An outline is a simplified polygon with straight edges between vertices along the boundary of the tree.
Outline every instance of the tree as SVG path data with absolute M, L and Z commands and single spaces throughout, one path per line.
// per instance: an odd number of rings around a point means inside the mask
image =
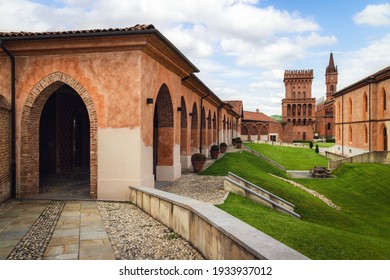
M 314 148 L 313 147 L 313 142 L 311 140 L 309 144 L 310 149 Z
M 318 153 L 319 153 L 319 149 L 318 145 L 316 145 L 315 152 Z

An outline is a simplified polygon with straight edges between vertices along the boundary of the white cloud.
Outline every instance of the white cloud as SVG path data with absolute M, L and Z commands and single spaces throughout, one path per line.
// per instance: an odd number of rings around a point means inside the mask
M 390 42 L 390 33 L 379 40 L 373 42 L 368 46 L 355 51 L 340 54 L 339 65 L 338 69 L 339 71 L 339 84 L 338 89 L 341 89 L 370 75 L 390 65 L 390 54 L 389 50 Z
M 386 3 L 382 4 L 377 4 L 369 5 L 366 7 L 360 12 L 354 15 L 353 20 L 356 24 L 360 25 L 379 26 L 385 26 L 390 25 L 390 5 L 389 3 Z
M 144 23 L 152 24 L 195 64 L 201 71 L 198 77 L 223 100 L 234 99 L 242 99 L 248 108 L 269 108 L 270 112 L 280 112 L 279 96 L 270 95 L 284 92 L 283 75 L 285 67 L 295 68 L 295 62 L 307 58 L 307 54 L 310 49 L 319 46 L 335 44 L 338 40 L 333 36 L 322 36 L 320 27 L 313 18 L 303 16 L 296 12 L 291 12 L 270 6 L 264 7 L 268 3 L 255 0 L 143 0 L 55 0 L 50 4 L 43 4 L 49 1 L 17 0 L 0 0 L 0 31 L 35 31 L 126 27 Z M 265 103 L 272 104 L 265 107 Z

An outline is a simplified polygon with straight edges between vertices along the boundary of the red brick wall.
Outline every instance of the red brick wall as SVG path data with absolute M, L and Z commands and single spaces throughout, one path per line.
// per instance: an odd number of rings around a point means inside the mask
M 10 173 L 10 165 L 11 157 L 10 153 L 11 149 L 10 128 L 10 114 L 9 110 L 8 105 L 5 101 L 1 95 L 0 98 L 0 156 L 0 204 L 9 198 L 11 194 Z

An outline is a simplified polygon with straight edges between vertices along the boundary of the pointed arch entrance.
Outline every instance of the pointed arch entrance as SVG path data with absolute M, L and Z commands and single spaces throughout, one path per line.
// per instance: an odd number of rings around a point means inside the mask
M 77 93 L 69 86 L 63 85 L 52 94 L 46 102 L 42 110 L 39 129 L 39 155 L 40 193 L 54 193 L 63 195 L 67 194 L 73 196 L 89 197 L 89 158 L 90 148 L 89 143 L 90 125 L 87 110 L 83 101 Z
M 169 167 L 173 167 L 174 131 L 173 108 L 170 92 L 166 84 L 163 84 L 160 89 L 157 95 L 154 113 L 153 154 L 153 170 L 156 180 L 161 181 L 166 181 L 170 177 L 169 172 Z
M 71 76 L 60 72 L 56 72 L 42 79 L 32 90 L 29 94 L 22 110 L 20 150 L 20 187 L 18 193 L 19 197 L 27 197 L 39 194 L 40 188 L 41 172 L 52 170 L 58 173 L 62 170 L 84 166 L 89 172 L 89 190 L 87 191 L 90 198 L 97 198 L 97 115 L 93 102 L 85 88 Z M 61 131 L 61 124 L 50 122 L 50 116 L 54 115 L 53 110 L 63 111 L 69 118 L 65 128 Z M 62 102 L 55 102 L 55 98 L 48 100 L 53 94 L 64 97 L 69 106 L 67 110 Z M 78 105 L 75 112 L 70 104 L 75 100 Z M 40 133 L 40 125 L 49 137 Z M 66 145 L 68 146 L 66 152 L 61 152 Z M 61 95 L 65 90 L 70 95 Z M 51 144 L 57 148 L 52 150 Z M 49 141 L 54 141 L 55 136 L 56 143 Z M 57 103 L 55 105 L 49 103 Z

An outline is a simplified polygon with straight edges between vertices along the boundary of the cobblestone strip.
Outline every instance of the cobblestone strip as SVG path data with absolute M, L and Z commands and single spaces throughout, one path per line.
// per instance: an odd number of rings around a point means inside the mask
M 11 209 L 15 206 L 21 202 L 19 200 L 11 199 L 10 199 L 0 204 L 0 215 L 5 213 Z
M 330 207 L 340 211 L 342 210 L 342 208 L 336 205 L 329 199 L 325 196 L 315 191 L 305 187 L 302 185 L 291 180 L 286 179 L 275 175 L 270 173 L 267 173 L 270 175 L 274 177 L 284 181 L 307 192 L 308 193 L 320 199 L 321 200 Z
M 38 260 L 42 259 L 58 220 L 65 205 L 65 201 L 52 201 L 44 210 L 28 232 L 18 244 L 7 258 L 11 260 Z
M 100 212 L 116 258 L 122 260 L 142 259 L 161 260 L 167 259 L 172 260 L 199 259 L 203 259 L 202 255 L 191 246 L 188 242 L 181 238 L 175 233 L 157 221 L 135 206 L 128 203 L 114 203 L 98 202 L 98 207 Z

